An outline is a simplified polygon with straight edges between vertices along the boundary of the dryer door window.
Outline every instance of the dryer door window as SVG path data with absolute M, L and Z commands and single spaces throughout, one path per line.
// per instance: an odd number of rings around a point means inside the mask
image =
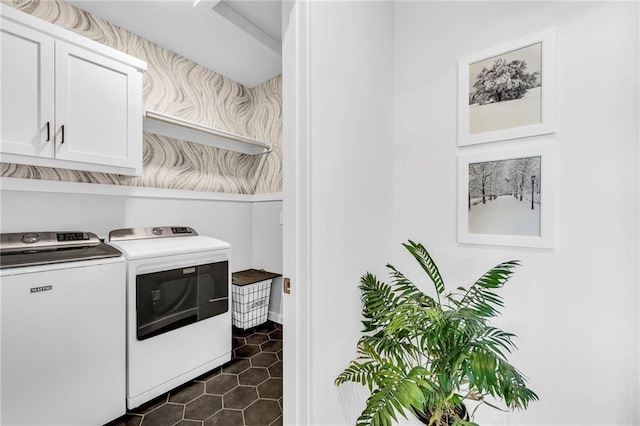
M 136 315 L 137 339 L 142 340 L 179 328 L 224 312 L 228 311 L 228 262 L 219 262 L 211 264 L 194 266 L 138 275 L 136 279 Z

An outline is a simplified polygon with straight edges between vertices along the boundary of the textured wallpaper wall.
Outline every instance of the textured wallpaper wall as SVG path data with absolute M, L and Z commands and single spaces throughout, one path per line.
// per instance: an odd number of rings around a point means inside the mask
M 0 176 L 9 177 L 96 183 L 246 194 L 282 192 L 282 80 L 280 75 L 254 88 L 248 88 L 149 41 L 98 18 L 60 0 L 0 0 L 3 3 L 146 61 L 148 65 L 143 82 L 144 107 L 274 144 L 271 154 L 251 156 L 152 134 L 144 133 L 144 176 L 137 177 L 0 163 Z

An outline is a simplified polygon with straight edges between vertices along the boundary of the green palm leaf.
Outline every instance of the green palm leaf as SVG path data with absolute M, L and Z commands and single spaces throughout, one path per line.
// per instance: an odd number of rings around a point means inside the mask
M 362 294 L 361 298 L 362 306 L 362 314 L 365 319 L 362 321 L 365 328 L 364 332 L 373 331 L 385 324 L 385 319 L 398 305 L 398 299 L 390 285 L 378 281 L 374 274 L 367 273 L 361 279 L 360 289 Z
M 435 263 L 423 245 L 409 240 L 409 244 L 402 244 L 412 255 L 418 262 L 422 268 L 427 274 L 435 286 L 437 294 L 439 295 L 443 293 L 445 289 L 444 282 Z
M 426 400 L 425 393 L 433 389 L 431 384 L 425 377 L 430 373 L 422 367 L 418 366 L 413 368 L 407 372 L 390 365 L 384 365 L 378 373 L 382 379 L 382 384 L 379 389 L 375 390 L 367 401 L 366 407 L 357 421 L 356 426 L 363 426 L 367 425 L 378 426 L 391 425 L 391 419 L 397 421 L 396 412 L 406 418 L 405 410 L 423 409 Z
M 455 304 L 459 311 L 465 312 L 466 309 L 471 310 L 470 315 L 476 315 L 482 318 L 487 318 L 497 316 L 500 312 L 495 308 L 504 306 L 501 296 L 491 290 L 501 288 L 506 283 L 511 276 L 514 268 L 521 263 L 518 261 L 507 261 L 499 264 L 484 274 L 469 288 L 460 301 Z
M 391 273 L 393 288 L 399 300 L 405 303 L 407 302 L 416 303 L 424 306 L 435 307 L 436 303 L 434 299 L 421 291 L 407 278 L 391 264 L 385 265 L 392 271 Z
M 360 383 L 369 387 L 371 392 L 377 384 L 377 375 L 380 368 L 380 364 L 370 360 L 361 363 L 355 360 L 350 363 L 350 365 L 335 379 L 335 384 L 338 385 L 348 382 Z

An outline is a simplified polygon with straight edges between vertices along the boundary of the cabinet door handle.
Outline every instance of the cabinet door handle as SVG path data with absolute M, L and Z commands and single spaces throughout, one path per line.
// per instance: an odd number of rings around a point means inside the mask
M 64 144 L 65 141 L 64 138 L 65 140 L 64 133 L 65 135 L 64 130 L 64 125 L 62 125 L 61 128 L 61 144 Z
M 50 124 L 49 120 L 46 124 L 47 130 L 47 137 L 46 141 L 49 142 L 50 140 Z

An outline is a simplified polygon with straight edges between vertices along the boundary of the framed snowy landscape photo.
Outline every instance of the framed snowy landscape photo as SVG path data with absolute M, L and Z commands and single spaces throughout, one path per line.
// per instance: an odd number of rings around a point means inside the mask
M 553 248 L 555 239 L 555 196 L 556 166 L 555 151 L 552 144 L 544 142 L 538 145 L 497 150 L 465 152 L 458 157 L 458 242 L 462 243 L 544 248 Z
M 458 145 L 463 146 L 551 133 L 555 132 L 556 126 L 556 32 L 554 28 L 543 32 L 488 49 L 460 60 L 458 82 Z

